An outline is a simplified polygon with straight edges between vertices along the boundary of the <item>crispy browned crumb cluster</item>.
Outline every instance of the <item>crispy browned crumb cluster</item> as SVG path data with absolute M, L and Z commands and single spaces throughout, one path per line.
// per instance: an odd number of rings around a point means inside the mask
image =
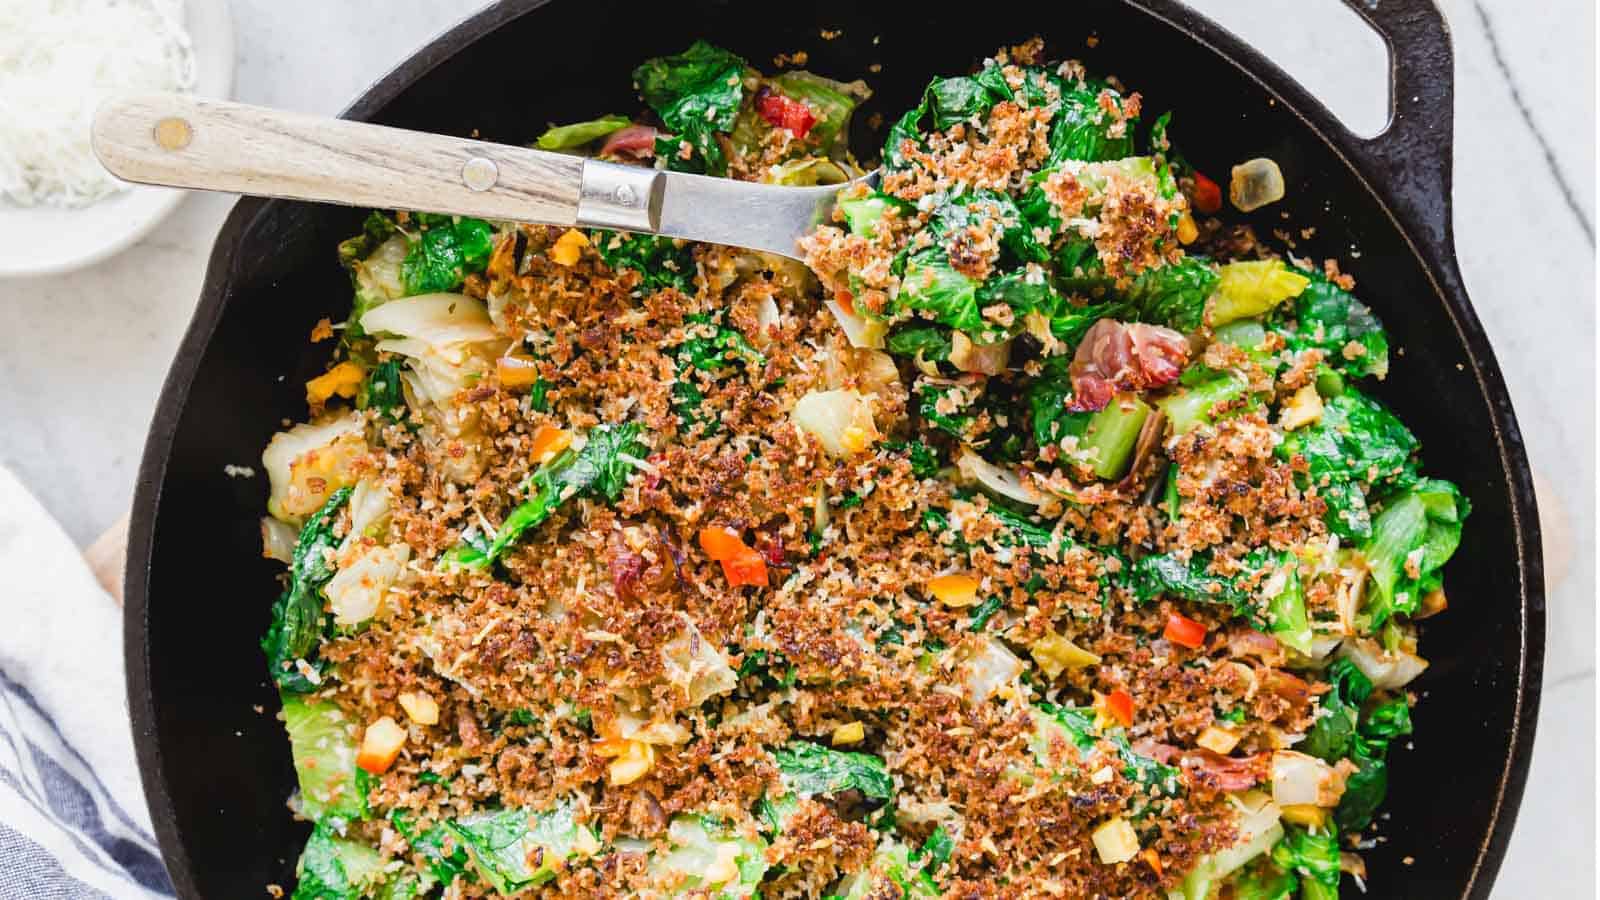
M 982 122 L 962 123 L 927 135 L 925 147 L 907 139 L 899 149 L 907 163 L 884 176 L 880 190 L 910 204 L 915 213 L 897 216 L 868 239 L 835 226 L 823 226 L 801 241 L 808 263 L 832 294 L 856 295 L 866 311 L 881 315 L 899 286 L 890 264 L 909 239 L 916 250 L 930 238 L 926 228 L 933 205 L 927 201 L 977 190 L 1018 193 L 1044 167 L 1051 152 L 1051 122 L 1060 90 L 1051 82 L 1042 82 L 1043 103 L 1028 106 L 1020 89 L 1028 76 L 1022 66 L 1036 63 L 1043 49 L 1038 40 L 996 54 L 1002 74 L 1019 99 L 995 102 Z M 1091 189 L 1083 182 L 1085 165 L 1070 163 L 1045 177 L 1042 186 L 1055 212 L 1068 228 L 1093 243 L 1107 276 L 1121 283 L 1145 270 L 1177 261 L 1182 255 L 1173 227 L 1188 205 L 1182 192 L 1164 196 L 1150 180 L 1112 169 L 1096 171 L 1093 193 L 1099 202 L 1094 216 L 1084 216 Z M 997 253 L 997 222 L 991 217 L 969 225 L 970 234 L 956 238 L 950 260 L 957 271 L 979 282 L 987 277 Z M 1136 93 L 1120 99 L 1103 89 L 1097 99 L 1109 135 L 1121 138 L 1140 113 L 1141 99 Z M 1061 65 L 1061 73 L 1081 84 L 1086 76 L 1080 64 L 1069 62 Z M 842 224 L 844 214 L 836 212 L 835 221 Z

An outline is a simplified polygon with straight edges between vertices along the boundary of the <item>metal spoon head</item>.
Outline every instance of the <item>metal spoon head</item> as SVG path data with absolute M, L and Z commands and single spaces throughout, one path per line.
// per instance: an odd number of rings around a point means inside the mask
M 666 172 L 663 177 L 658 234 L 753 249 L 802 260 L 798 241 L 831 218 L 839 192 L 861 183 L 874 190 L 881 182 L 881 171 L 875 170 L 844 184 L 807 187 L 782 187 L 694 175 Z

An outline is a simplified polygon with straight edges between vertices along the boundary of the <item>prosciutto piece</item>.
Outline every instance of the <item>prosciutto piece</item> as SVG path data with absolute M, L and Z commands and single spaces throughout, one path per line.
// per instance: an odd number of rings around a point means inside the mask
M 635 124 L 623 128 L 611 134 L 600 148 L 600 156 L 631 156 L 637 158 L 653 157 L 657 132 L 653 126 Z
M 1249 789 L 1269 778 L 1271 766 L 1271 753 L 1259 753 L 1244 757 L 1225 756 L 1203 748 L 1197 748 L 1184 753 L 1181 764 L 1193 778 L 1223 791 L 1237 791 Z
M 1189 344 L 1181 333 L 1164 327 L 1140 323 L 1125 323 L 1110 319 L 1101 319 L 1090 328 L 1079 345 L 1070 368 L 1073 396 L 1067 405 L 1071 411 L 1097 411 L 1104 408 L 1118 391 L 1140 391 L 1166 386 L 1178 378 L 1188 360 Z
M 1184 749 L 1173 745 L 1160 743 L 1148 738 L 1132 745 L 1135 752 L 1167 765 L 1177 762 L 1188 774 L 1190 778 L 1223 791 L 1236 791 L 1248 789 L 1268 779 L 1271 765 L 1271 754 L 1265 752 L 1242 757 L 1225 756 L 1204 748 Z

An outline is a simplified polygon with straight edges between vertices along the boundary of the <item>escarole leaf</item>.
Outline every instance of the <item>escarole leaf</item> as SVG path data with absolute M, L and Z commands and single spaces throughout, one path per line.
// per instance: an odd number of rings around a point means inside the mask
M 1040 377 L 1031 383 L 1024 391 L 1030 414 L 1030 422 L 1036 445 L 1041 448 L 1058 444 L 1065 438 L 1078 436 L 1084 433 L 1090 413 L 1070 411 L 1067 406 L 1073 395 L 1068 370 L 1067 357 L 1052 357 L 1044 362 L 1044 370 Z
M 616 424 L 602 424 L 588 431 L 583 449 L 577 452 L 570 465 L 557 471 L 552 468 L 548 484 L 559 486 L 563 492 L 583 492 L 614 504 L 626 486 L 628 478 L 637 468 L 638 461 L 648 454 L 648 448 L 637 439 L 642 426 L 637 423 Z
M 771 751 L 784 789 L 781 797 L 763 797 L 757 811 L 775 832 L 782 832 L 803 798 L 836 795 L 846 791 L 856 791 L 869 801 L 889 801 L 894 797 L 894 781 L 883 760 L 870 754 L 836 750 L 806 741 L 796 740 Z
M 1329 665 L 1326 676 L 1330 689 L 1320 698 L 1320 711 L 1314 725 L 1298 749 L 1333 764 L 1347 758 L 1357 769 L 1347 777 L 1345 790 L 1335 811 L 1334 820 L 1345 831 L 1356 831 L 1366 827 L 1384 798 L 1387 787 L 1386 753 L 1392 741 L 1412 733 L 1409 703 L 1404 696 L 1398 695 L 1372 705 L 1362 714 L 1373 693 L 1373 684 L 1352 661 L 1341 657 Z
M 1108 188 L 1119 183 L 1138 183 L 1159 191 L 1160 177 L 1154 158 L 1146 156 L 1128 157 L 1088 163 L 1053 163 L 1029 176 L 1026 188 L 1017 202 L 1019 209 L 1034 227 L 1046 229 L 1053 235 L 1065 234 L 1069 239 L 1063 248 L 1070 247 L 1070 256 L 1077 263 L 1060 265 L 1064 275 L 1071 275 L 1080 265 L 1086 269 L 1078 275 L 1104 279 L 1103 271 L 1088 271 L 1099 268 L 1098 260 L 1092 258 L 1096 252 L 1091 237 L 1074 229 L 1065 229 L 1060 212 L 1046 189 L 1052 177 L 1060 173 L 1068 174 L 1086 192 L 1081 215 L 1088 218 L 1097 215 L 1109 196 Z M 1096 283 L 1101 286 L 1110 282 L 1102 280 Z
M 372 211 L 364 221 L 361 234 L 341 242 L 338 246 L 337 252 L 341 264 L 349 266 L 356 262 L 367 259 L 380 245 L 395 235 L 398 229 L 392 218 L 380 212 Z
M 835 794 L 852 789 L 869 798 L 885 800 L 892 798 L 894 791 L 893 779 L 882 759 L 869 754 L 834 750 L 811 742 L 795 741 L 773 751 L 773 756 L 785 786 L 791 793 L 804 797 Z
M 1287 300 L 1299 296 L 1311 282 L 1308 277 L 1293 270 L 1279 260 L 1250 260 L 1226 263 L 1219 267 L 1215 297 L 1211 313 L 1211 325 L 1216 326 L 1268 312 Z
M 839 885 L 833 897 L 839 900 L 877 900 L 881 898 L 900 898 L 904 900 L 939 897 L 942 893 L 930 874 L 939 864 L 915 854 L 903 844 L 891 838 L 885 838 L 869 861 L 865 869 L 847 876 Z
M 1135 154 L 1133 121 L 1119 125 L 1117 117 L 1109 116 L 1101 106 L 1101 94 L 1106 95 L 1110 102 L 1119 112 L 1126 110 L 1126 101 L 1120 93 L 1101 82 L 1088 81 L 1076 86 L 1064 85 L 1059 107 L 1053 120 L 1050 137 L 1051 152 L 1046 165 L 1054 165 L 1066 160 L 1103 161 L 1124 159 Z
M 1317 833 L 1291 825 L 1285 827 L 1284 837 L 1272 848 L 1271 857 L 1274 864 L 1286 872 L 1299 875 L 1301 880 L 1302 898 L 1336 898 L 1340 877 L 1338 835 L 1331 831 Z
M 545 150 L 566 150 L 584 146 L 623 128 L 631 124 L 631 120 L 625 116 L 615 115 L 607 115 L 597 119 L 553 127 L 544 132 L 536 141 L 536 147 Z
M 436 883 L 430 876 L 412 871 L 401 871 L 388 874 L 385 881 L 378 888 L 373 900 L 419 900 L 431 896 L 430 892 Z
M 939 472 L 940 460 L 938 453 L 931 447 L 921 441 L 914 440 L 905 442 L 887 441 L 880 445 L 886 451 L 904 454 L 911 465 L 912 474 L 917 478 L 924 479 L 933 477 Z
M 1387 375 L 1389 363 L 1389 343 L 1386 333 L 1369 308 L 1321 274 L 1299 269 L 1296 273 L 1307 279 L 1307 284 L 1291 303 L 1280 306 L 1272 318 L 1274 330 L 1282 334 L 1289 349 L 1297 352 L 1309 349 L 1322 349 L 1327 364 L 1342 374 L 1354 377 L 1370 375 L 1382 378 Z
M 922 847 L 913 855 L 920 860 L 926 860 L 927 869 L 936 870 L 949 861 L 955 849 L 955 839 L 941 826 L 936 826 L 924 842 Z
M 1350 758 L 1359 768 L 1346 779 L 1346 788 L 1334 813 L 1334 821 L 1343 831 L 1358 831 L 1368 826 L 1387 794 L 1387 765 L 1385 757 L 1386 747 L 1368 747 L 1365 742 L 1359 740 Z
M 1365 492 L 1372 486 L 1402 482 L 1411 476 L 1411 458 L 1420 443 L 1386 406 L 1347 385 L 1341 394 L 1326 401 L 1318 423 L 1289 432 L 1275 452 L 1284 461 L 1304 456 L 1309 470 L 1297 479 L 1303 488 L 1315 485 L 1327 506 L 1326 521 L 1331 531 L 1346 539 L 1364 540 L 1370 536 L 1372 525 Z
M 925 95 L 931 128 L 936 131 L 943 131 L 958 123 L 984 117 L 998 100 L 1007 99 L 1009 94 L 1000 94 L 991 89 L 992 82 L 988 83 L 976 77 L 959 76 L 948 78 L 939 77 L 932 80 L 926 90 Z
M 642 275 L 640 285 L 647 293 L 666 288 L 674 288 L 686 294 L 693 294 L 697 268 L 690 245 L 667 237 L 623 232 L 593 231 L 591 235 L 591 242 L 603 261 L 614 270 L 633 269 Z
M 698 39 L 681 54 L 649 59 L 634 70 L 633 79 L 645 101 L 661 115 L 667 127 L 680 128 L 685 120 L 711 120 L 722 131 L 732 127 L 738 100 L 731 105 L 725 101 L 725 92 L 736 85 L 729 85 L 730 78 L 741 79 L 745 68 L 744 60 L 732 53 Z
M 455 840 L 446 823 L 439 823 L 425 830 L 419 828 L 408 811 L 397 809 L 390 813 L 389 821 L 409 845 L 411 850 L 424 858 L 429 874 L 447 888 L 458 878 L 473 880 L 470 858 L 461 843 Z
M 1123 298 L 1133 307 L 1137 321 L 1163 325 L 1185 333 L 1196 331 L 1204 324 L 1207 301 L 1222 280 L 1214 264 L 1202 257 L 1186 256 L 1177 263 L 1148 269 L 1134 277 Z
M 378 362 L 372 369 L 358 394 L 358 407 L 364 409 L 377 409 L 391 422 L 399 422 L 405 418 L 407 406 L 404 394 L 400 359 L 393 357 Z
M 844 216 L 850 233 L 870 238 L 875 235 L 877 225 L 891 208 L 904 215 L 913 208 L 900 199 L 884 193 L 874 191 L 860 197 L 841 197 L 837 202 L 837 207 Z
M 1269 630 L 1283 645 L 1303 654 L 1309 654 L 1312 649 L 1313 634 L 1306 609 L 1303 587 L 1293 555 L 1289 553 L 1280 554 L 1282 583 L 1269 600 Z
M 850 173 L 838 164 L 829 159 L 816 157 L 807 157 L 787 161 L 769 170 L 761 177 L 764 183 L 786 186 L 810 186 L 834 184 L 841 184 L 850 180 Z
M 765 840 L 743 836 L 733 825 L 712 815 L 687 814 L 675 816 L 667 827 L 668 852 L 652 856 L 650 869 L 698 896 L 716 897 L 724 899 L 760 896 L 759 886 L 768 868 Z
M 924 106 L 909 110 L 889 128 L 882 153 L 885 168 L 891 172 L 905 169 L 909 164 L 907 150 L 921 144 L 918 122 L 925 111 Z
M 1124 776 L 1148 791 L 1171 797 L 1180 793 L 1181 783 L 1179 770 L 1136 752 L 1120 729 L 1108 731 L 1096 726 L 1094 712 L 1078 707 L 1042 703 L 1035 706 L 1035 729 L 1030 744 L 1039 765 L 1052 765 L 1055 761 L 1051 754 L 1051 744 L 1063 741 L 1076 750 L 1078 759 L 1087 756 L 1101 740 L 1107 740 L 1116 747 Z
M 979 409 L 977 392 L 958 384 L 938 382 L 920 379 L 914 384 L 913 393 L 921 419 L 927 426 L 959 438 L 964 438 L 975 423 Z
M 1320 698 L 1321 713 L 1301 745 L 1296 749 L 1332 763 L 1350 754 L 1355 736 L 1361 707 L 1372 693 L 1373 687 L 1370 681 L 1349 659 L 1334 660 L 1325 674 L 1331 689 Z
M 752 346 L 740 331 L 734 328 L 718 323 L 712 314 L 692 314 L 686 317 L 686 328 L 691 334 L 679 347 L 677 353 L 686 366 L 709 372 L 718 372 L 737 362 L 758 368 L 766 364 L 766 357 Z
M 338 511 L 347 503 L 353 489 L 345 486 L 333 492 L 327 501 L 303 526 L 292 555 L 287 588 L 271 608 L 272 621 L 261 643 L 273 678 L 284 691 L 304 693 L 315 690 L 321 674 L 314 656 L 326 625 L 321 590 L 335 574 L 330 558 L 341 541 L 333 532 Z
M 412 216 L 421 229 L 401 264 L 401 273 L 407 296 L 454 291 L 462 285 L 466 275 L 483 271 L 492 252 L 493 227 L 483 220 L 421 213 Z
M 638 438 L 641 426 L 637 423 L 599 425 L 589 431 L 582 450 L 567 449 L 554 459 L 540 466 L 528 480 L 526 500 L 517 505 L 501 524 L 494 539 L 481 548 L 466 544 L 447 552 L 444 562 L 448 566 L 481 569 L 493 565 L 529 531 L 540 526 L 563 504 L 575 496 L 584 495 L 615 503 L 639 462 L 649 450 Z
M 598 839 L 590 829 L 576 821 L 576 804 L 567 799 L 544 813 L 518 807 L 474 813 L 447 823 L 448 830 L 467 851 L 478 874 L 500 894 L 507 895 L 551 881 L 568 859 L 576 855 L 588 855 L 600 849 Z
M 1087 308 L 1093 315 L 1067 343 L 1074 345 L 1093 320 L 1105 316 L 1162 325 L 1186 333 L 1197 331 L 1204 325 L 1208 299 L 1212 296 L 1219 278 L 1215 265 L 1203 256 L 1185 256 L 1176 263 L 1148 268 L 1120 286 L 1104 276 L 1103 266 L 1092 243 L 1070 238 L 1057 252 L 1054 258 L 1058 274 L 1056 284 L 1061 290 L 1094 295 L 1103 301 Z
M 925 126 L 933 131 L 943 131 L 960 122 L 982 121 L 996 102 L 1012 98 L 1012 94 L 1002 78 L 996 78 L 998 67 L 990 67 L 977 76 L 936 77 L 926 87 L 918 106 L 904 114 L 889 130 L 883 152 L 885 167 L 892 171 L 906 167 L 908 161 L 904 153 L 906 141 L 918 146 L 922 144 L 922 130 Z
M 675 351 L 676 379 L 672 391 L 672 406 L 679 419 L 681 431 L 686 434 L 699 430 L 708 436 L 717 433 L 721 425 L 714 415 L 700 408 L 705 399 L 704 393 L 694 380 L 694 372 L 701 372 L 719 381 L 733 374 L 735 367 L 743 366 L 748 374 L 760 372 L 766 364 L 766 357 L 752 346 L 740 331 L 720 322 L 720 314 L 700 313 L 686 316 L 685 328 L 688 335 Z
M 1052 522 L 1046 520 L 1034 521 L 1033 517 L 996 504 L 991 504 L 986 511 L 988 515 L 997 520 L 1003 527 L 989 539 L 998 546 L 1025 548 L 1037 554 L 1039 560 L 1058 560 L 1069 550 L 1078 546 L 1070 532 L 1057 533 Z
M 1441 569 L 1459 545 L 1463 523 L 1470 511 L 1470 504 L 1453 483 L 1439 479 L 1422 479 L 1384 501 L 1383 510 L 1373 522 L 1371 538 L 1360 548 L 1369 568 L 1371 581 L 1363 614 L 1374 632 L 1395 614 L 1415 614 L 1426 594 L 1442 587 Z
M 907 258 L 899 292 L 892 302 L 892 311 L 916 314 L 957 330 L 976 334 L 986 327 L 977 302 L 977 282 L 953 268 L 945 251 L 935 245 L 913 253 Z
M 282 697 L 284 723 L 290 740 L 292 757 L 298 780 L 302 813 L 312 821 L 331 825 L 342 830 L 345 824 L 368 816 L 367 794 L 371 786 L 369 775 L 356 765 L 357 747 L 355 725 L 336 704 L 326 701 L 315 701 L 300 695 L 284 693 Z
M 1369 745 L 1376 740 L 1390 741 L 1413 733 L 1409 704 L 1405 696 L 1396 696 L 1373 707 L 1362 720 L 1361 731 L 1363 737 Z
M 633 71 L 633 79 L 646 103 L 652 107 L 672 134 L 657 137 L 656 158 L 666 161 L 669 168 L 723 176 L 727 171 L 727 158 L 715 134 L 732 131 L 744 94 L 743 82 L 746 65 L 742 58 L 703 41 L 697 41 L 681 54 L 648 60 Z M 690 154 L 686 160 L 680 151 L 682 142 L 689 144 Z
M 951 332 L 942 326 L 932 325 L 912 324 L 890 333 L 885 342 L 886 349 L 893 354 L 911 357 L 930 362 L 948 361 L 952 348 Z
M 977 190 L 955 198 L 936 211 L 930 227 L 946 236 L 950 232 L 963 230 L 970 224 L 991 220 L 999 226 L 997 236 L 1003 250 L 1002 261 L 1011 266 L 1030 262 L 1043 263 L 1049 259 L 1049 250 L 1037 240 L 1032 223 L 1024 217 L 1016 202 L 1009 195 L 989 190 Z
M 1297 887 L 1294 877 L 1280 869 L 1267 857 L 1262 857 L 1246 867 L 1237 874 L 1232 883 L 1234 900 L 1293 900 Z
M 1212 573 L 1210 553 L 1193 553 L 1186 562 L 1173 553 L 1147 555 L 1133 563 L 1130 574 L 1130 584 L 1139 602 L 1144 603 L 1163 595 L 1195 602 L 1218 604 L 1232 607 L 1235 615 L 1249 614 L 1254 608 L 1254 586 L 1260 581 L 1266 567 L 1278 560 L 1278 555 L 1263 549 L 1252 550 L 1241 562 L 1244 569 L 1234 576 L 1226 576 Z
M 408 293 L 401 271 L 403 262 L 411 248 L 411 242 L 389 215 L 374 211 L 365 220 L 361 234 L 340 243 L 338 253 L 340 262 L 349 272 L 354 292 L 350 314 L 346 320 L 340 341 L 348 347 L 358 342 L 366 335 L 360 324 L 361 318 L 372 309 L 389 301 L 403 297 Z
M 785 96 L 804 102 L 816 119 L 807 135 L 808 141 L 823 148 L 826 153 L 843 149 L 843 141 L 847 139 L 850 117 L 857 106 L 871 95 L 871 91 L 860 81 L 848 83 L 835 81 L 806 71 L 789 71 L 770 78 L 770 84 Z
M 369 890 L 380 874 L 382 861 L 376 850 L 354 841 L 338 837 L 334 830 L 324 825 L 318 825 L 314 829 L 296 866 L 298 883 L 291 900 L 359 900 L 370 895 Z

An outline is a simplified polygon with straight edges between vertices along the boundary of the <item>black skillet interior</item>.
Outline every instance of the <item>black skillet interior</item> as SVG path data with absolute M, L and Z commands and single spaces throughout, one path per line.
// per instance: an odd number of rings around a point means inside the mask
M 1181 28 L 1119 0 L 1092 0 L 984 17 L 915 3 L 834 4 L 828 12 L 737 10 L 716 2 L 634 5 L 600 0 L 560 2 L 514 17 L 537 3 L 521 0 L 431 45 L 357 104 L 354 114 L 388 124 L 524 144 L 550 123 L 638 109 L 628 75 L 635 63 L 705 37 L 768 69 L 777 52 L 807 49 L 810 69 L 837 78 L 865 77 L 876 91 L 854 135 L 857 151 L 873 157 L 879 138 L 865 124 L 873 111 L 890 118 L 913 103 L 930 75 L 963 71 L 999 46 L 1041 33 L 1052 57 L 1073 56 L 1143 92 L 1147 116 L 1173 108 L 1175 139 L 1192 162 L 1222 181 L 1236 161 L 1262 155 L 1279 161 L 1290 185 L 1287 200 L 1258 217 L 1262 229 L 1292 228 L 1304 256 L 1341 258 L 1402 349 L 1380 394 L 1423 439 L 1429 470 L 1459 483 L 1475 505 L 1463 544 L 1448 573 L 1452 609 L 1426 628 L 1424 649 L 1434 666 L 1422 681 L 1415 750 L 1394 753 L 1385 840 L 1366 853 L 1373 892 L 1385 897 L 1486 897 L 1525 775 L 1542 637 L 1542 595 L 1536 541 L 1525 462 L 1493 360 L 1459 289 L 1448 246 L 1428 245 L 1434 276 L 1376 198 L 1311 124 L 1328 125 L 1325 111 L 1303 120 L 1242 70 L 1243 65 L 1306 111 L 1304 93 L 1224 34 L 1208 31 L 1213 50 Z M 264 508 L 265 480 L 224 476 L 225 464 L 256 465 L 270 433 L 305 416 L 302 381 L 322 370 L 328 347 L 305 339 L 317 319 L 347 314 L 351 290 L 332 253 L 336 242 L 358 230 L 359 211 L 296 203 L 244 201 L 219 238 L 201 306 L 160 403 L 139 485 L 128 579 L 130 695 L 147 791 L 175 883 L 184 897 L 257 897 L 266 883 L 288 884 L 308 827 L 292 821 L 283 803 L 294 785 L 287 745 L 257 646 L 276 587 L 277 565 L 260 559 L 257 521 Z M 1188 13 L 1161 0 L 1145 3 L 1183 22 Z M 510 20 L 472 44 L 486 20 Z

